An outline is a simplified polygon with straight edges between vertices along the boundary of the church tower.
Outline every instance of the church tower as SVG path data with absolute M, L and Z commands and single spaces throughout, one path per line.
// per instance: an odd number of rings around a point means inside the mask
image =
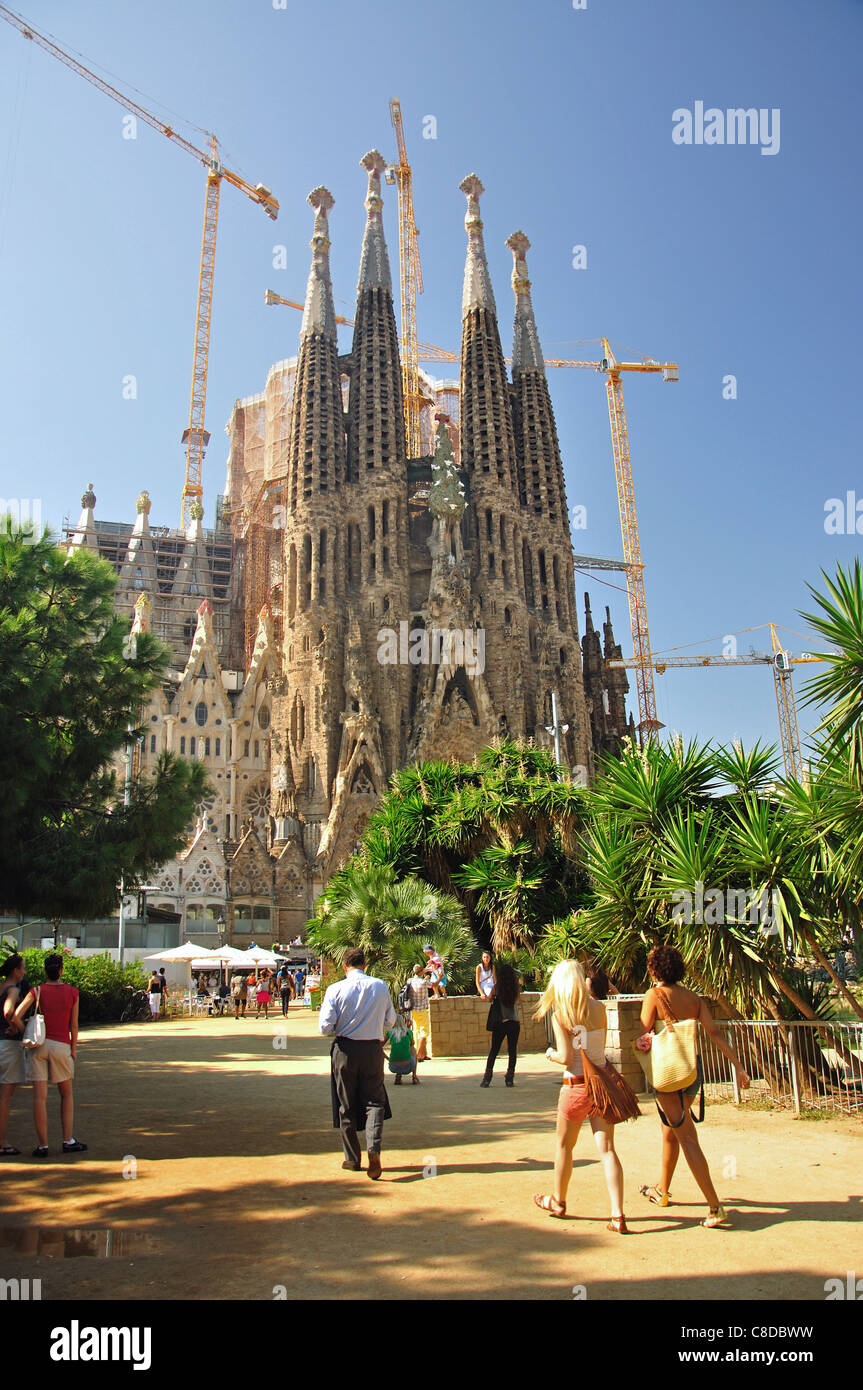
M 307 198 L 316 215 L 311 245 L 313 256 L 305 298 L 288 456 L 284 537 L 285 557 L 284 652 L 287 680 L 277 703 L 272 740 L 273 805 L 292 784 L 306 825 L 306 853 L 314 853 L 329 810 L 329 789 L 335 776 L 338 751 L 338 713 L 341 707 L 339 646 L 340 626 L 333 618 L 332 600 L 345 562 L 345 531 L 339 525 L 346 475 L 346 444 L 336 324 L 329 261 L 330 246 L 328 216 L 335 202 L 328 189 L 318 186 Z
M 542 351 L 532 305 L 526 259 L 530 243 L 523 231 L 514 232 L 506 242 L 513 256 L 512 286 L 515 298 L 511 397 L 517 460 L 518 491 L 525 534 L 521 548 L 525 598 L 528 611 L 528 643 L 537 681 L 536 697 L 538 722 L 545 731 L 552 722 L 552 691 L 557 689 L 561 722 L 570 726 L 563 737 L 567 762 L 582 766 L 588 775 L 592 769 L 590 726 L 582 680 L 571 542 L 562 462 Z

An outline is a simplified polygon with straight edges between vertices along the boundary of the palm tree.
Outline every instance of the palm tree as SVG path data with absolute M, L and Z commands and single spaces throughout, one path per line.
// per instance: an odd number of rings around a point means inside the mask
M 815 653 L 828 667 L 827 671 L 810 679 L 803 688 L 809 703 L 826 703 L 830 705 L 815 732 L 824 734 L 826 750 L 839 753 L 847 746 L 850 750 L 851 770 L 863 774 L 863 572 L 859 558 L 854 560 L 853 570 L 846 571 L 838 564 L 835 582 L 822 570 L 822 576 L 832 597 L 825 596 L 809 585 L 810 592 L 821 610 L 820 614 L 800 613 L 830 645 L 827 650 Z
M 408 875 L 421 878 L 461 902 L 474 933 L 497 943 L 530 945 L 550 918 L 566 914 L 584 898 L 588 883 L 577 857 L 578 833 L 584 818 L 583 790 L 561 771 L 549 753 L 519 740 L 499 740 L 468 763 L 432 762 L 404 768 L 394 773 L 388 793 L 367 826 L 359 857 L 367 868 L 389 866 L 399 878 Z
M 318 911 L 308 924 L 308 940 L 322 955 L 340 964 L 349 947 L 361 947 L 366 955 L 366 972 L 384 980 L 395 994 L 416 963 L 423 963 L 422 946 L 431 943 L 447 964 L 448 977 L 457 987 L 469 978 L 478 957 L 477 945 L 465 922 L 462 909 L 455 900 L 413 877 L 398 880 L 391 866 L 366 866 L 355 860 L 347 868 L 330 880 L 324 898 L 319 900 Z

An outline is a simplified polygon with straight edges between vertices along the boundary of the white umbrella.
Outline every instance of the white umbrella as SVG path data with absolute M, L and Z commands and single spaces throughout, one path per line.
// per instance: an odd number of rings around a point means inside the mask
M 262 966 L 273 968 L 277 965 L 276 959 L 266 953 L 258 951 L 250 951 L 231 961 L 232 966 L 238 969 L 257 969 Z
M 251 959 L 255 965 L 265 965 L 269 967 L 275 966 L 278 962 L 276 957 L 273 952 L 256 946 L 252 946 L 243 954 Z
M 207 954 L 206 950 L 189 942 L 183 945 L 173 948 L 145 957 L 146 960 L 169 962 L 182 961 L 189 961 L 200 958 Z

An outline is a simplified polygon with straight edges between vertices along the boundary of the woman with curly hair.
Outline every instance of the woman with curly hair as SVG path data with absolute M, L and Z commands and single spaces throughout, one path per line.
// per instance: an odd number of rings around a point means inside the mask
M 605 1065 L 606 1010 L 604 1004 L 592 995 L 581 964 L 573 960 L 564 960 L 555 966 L 546 989 L 537 1006 L 535 1016 L 539 1018 L 551 1012 L 556 1048 L 549 1048 L 546 1053 L 548 1060 L 565 1067 L 557 1110 L 554 1190 L 552 1194 L 534 1194 L 534 1203 L 551 1216 L 561 1218 L 566 1216 L 566 1195 L 571 1176 L 573 1150 L 584 1119 L 589 1116 L 596 1146 L 602 1160 L 612 1210 L 607 1229 L 618 1234 L 628 1234 L 623 1208 L 623 1171 L 614 1146 L 614 1126 L 595 1113 L 590 1115 L 593 1105 L 584 1076 L 581 1051 L 597 1068 Z
M 728 1223 L 728 1216 L 719 1199 L 712 1181 L 707 1160 L 701 1148 L 690 1108 L 703 1086 L 703 1069 L 699 1055 L 697 1077 L 687 1088 L 677 1092 L 655 1092 L 656 1101 L 662 1124 L 662 1145 L 659 1183 L 639 1188 L 640 1193 L 653 1203 L 665 1207 L 671 1200 L 670 1186 L 681 1150 L 689 1168 L 708 1205 L 708 1214 L 701 1224 L 711 1229 Z M 653 986 L 645 995 L 641 1012 L 641 1023 L 647 1033 L 653 1029 L 657 1019 L 673 1024 L 687 1020 L 698 1020 L 714 1045 L 734 1066 L 740 1088 L 747 1089 L 751 1081 L 736 1055 L 722 1037 L 705 1002 L 699 996 L 679 984 L 685 974 L 685 965 L 679 950 L 662 944 L 651 951 L 647 963 Z

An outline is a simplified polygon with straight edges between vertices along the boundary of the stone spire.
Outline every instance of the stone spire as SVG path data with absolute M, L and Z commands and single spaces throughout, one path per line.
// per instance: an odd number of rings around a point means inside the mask
M 476 174 L 470 174 L 459 184 L 468 201 L 465 223 L 468 239 L 462 308 L 461 403 L 461 463 L 471 474 L 510 493 L 516 487 L 516 459 L 509 399 L 509 388 L 500 340 L 495 304 L 485 253 L 479 207 L 483 186 Z M 492 501 L 491 497 L 479 497 L 474 488 L 476 507 Z M 502 496 L 493 500 L 502 503 Z
M 313 495 L 337 489 L 343 481 L 345 442 L 336 326 L 329 263 L 328 214 L 335 201 L 327 188 L 318 187 L 309 194 L 307 200 L 316 213 L 311 244 L 313 258 L 308 281 L 300 341 L 288 458 L 288 511 L 292 514 L 303 501 L 309 501 Z
M 402 378 L 388 255 L 382 225 L 380 179 L 385 163 L 378 150 L 371 150 L 359 163 L 368 172 L 367 219 L 361 257 L 351 358 L 352 366 L 348 408 L 347 480 L 368 488 L 378 484 L 385 489 L 378 500 L 381 506 L 387 501 L 387 532 L 395 515 L 393 498 L 406 488 L 406 453 Z M 383 519 L 380 515 L 373 537 L 366 541 L 383 550 Z M 383 576 L 383 554 L 376 559 L 375 576 Z M 388 559 L 395 554 L 391 539 L 387 544 Z M 368 496 L 370 506 L 377 500 Z
M 514 260 L 512 283 L 515 296 L 512 373 L 513 381 L 512 396 L 515 443 L 518 459 L 518 486 L 521 503 L 531 508 L 534 516 L 547 518 L 563 542 L 565 536 L 568 549 L 570 544 L 563 468 L 552 405 L 545 373 L 544 361 L 533 312 L 526 260 L 529 241 L 523 232 L 517 231 L 506 241 Z
M 358 282 L 358 296 L 366 289 L 379 287 L 391 293 L 392 285 L 388 254 L 383 230 L 382 217 L 381 174 L 387 165 L 379 151 L 373 150 L 366 154 L 360 162 L 362 167 L 368 171 L 368 189 L 365 205 L 367 212 L 367 221 L 363 241 Z
M 156 593 L 156 571 L 155 556 L 149 524 L 149 515 L 151 507 L 151 500 L 148 492 L 144 489 L 136 500 L 136 521 L 129 542 L 125 559 L 119 570 L 118 588 L 125 589 L 145 590 L 151 593 Z
M 94 511 L 97 500 L 93 490 L 93 484 L 89 483 L 86 493 L 81 497 L 82 510 L 76 530 L 67 548 L 67 555 L 71 555 L 76 549 L 86 549 L 98 554 L 98 543 L 94 519 Z
M 314 254 L 307 285 L 305 304 L 301 333 L 303 338 L 316 331 L 335 341 L 337 334 L 329 261 L 330 241 L 328 231 L 328 214 L 334 205 L 334 199 L 329 190 L 322 186 L 314 189 L 306 199 L 315 211 L 314 229 L 310 245 Z
M 496 314 L 496 308 L 485 251 L 483 236 L 483 223 L 480 216 L 479 199 L 485 188 L 476 174 L 470 174 L 458 185 L 467 198 L 468 204 L 465 219 L 465 226 L 468 236 L 468 247 L 465 268 L 462 307 L 462 315 L 475 308 L 489 309 L 492 314 Z
M 515 316 L 513 334 L 512 367 L 514 377 L 518 370 L 528 367 L 544 373 L 545 367 L 534 316 L 530 293 L 531 283 L 527 275 L 526 253 L 530 246 L 527 236 L 520 230 L 508 237 L 506 244 L 513 254 L 512 286 L 515 296 Z

